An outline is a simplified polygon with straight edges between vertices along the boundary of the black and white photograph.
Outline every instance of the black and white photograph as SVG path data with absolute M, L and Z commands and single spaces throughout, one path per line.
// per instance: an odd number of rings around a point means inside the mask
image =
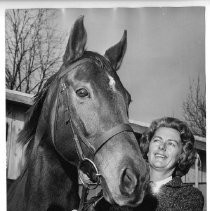
M 122 4 L 106 6 L 94 3 L 80 6 L 56 1 L 46 4 L 18 4 L 14 6 L 10 3 L 0 12 L 4 19 L 3 32 L 4 52 L 2 78 L 6 79 L 2 82 L 5 108 L 5 113 L 2 118 L 5 136 L 2 142 L 4 149 L 1 168 L 6 176 L 4 180 L 5 209 L 9 211 L 168 211 L 207 211 L 206 110 L 207 52 L 206 48 L 207 32 L 207 6 L 203 4 L 179 4 L 169 5 L 150 4 L 131 6 Z

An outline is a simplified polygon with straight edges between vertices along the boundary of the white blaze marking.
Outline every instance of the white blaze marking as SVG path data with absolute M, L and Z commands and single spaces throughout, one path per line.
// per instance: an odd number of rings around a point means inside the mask
M 108 74 L 109 82 L 109 86 L 115 91 L 116 91 L 115 86 L 116 82 L 115 82 L 114 78 L 109 75 Z

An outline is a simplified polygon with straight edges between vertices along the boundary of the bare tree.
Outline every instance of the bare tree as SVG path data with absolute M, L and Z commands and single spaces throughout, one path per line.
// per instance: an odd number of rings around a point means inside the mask
M 16 90 L 28 93 L 34 93 L 39 92 L 47 78 L 56 70 L 60 64 L 63 48 L 63 44 L 65 37 L 63 32 L 59 31 L 55 25 L 57 10 L 47 9 L 24 9 L 8 10 L 6 12 L 6 87 L 9 89 Z
M 183 104 L 184 116 L 185 119 L 188 123 L 192 131 L 195 135 L 198 135 L 204 137 L 206 136 L 206 105 L 205 90 L 204 93 L 202 93 L 200 85 L 200 79 L 198 76 L 197 82 L 193 81 L 190 85 L 189 90 L 189 94 L 188 94 L 186 99 Z

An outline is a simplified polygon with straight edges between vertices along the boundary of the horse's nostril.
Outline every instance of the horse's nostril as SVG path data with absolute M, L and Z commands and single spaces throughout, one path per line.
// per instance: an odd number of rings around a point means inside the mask
M 131 169 L 127 168 L 125 170 L 124 168 L 123 174 L 122 172 L 121 179 L 120 190 L 123 195 L 131 195 L 134 191 L 136 187 L 137 183 L 137 178 L 135 174 L 133 173 Z

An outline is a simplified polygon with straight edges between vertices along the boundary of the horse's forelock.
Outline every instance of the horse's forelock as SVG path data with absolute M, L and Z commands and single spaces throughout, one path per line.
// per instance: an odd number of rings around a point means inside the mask
M 85 51 L 81 59 L 86 58 L 88 58 L 94 63 L 101 69 L 107 69 L 108 71 L 112 71 L 111 63 L 110 63 L 108 59 L 107 59 L 103 56 L 97 53 L 98 52 L 89 51 Z

